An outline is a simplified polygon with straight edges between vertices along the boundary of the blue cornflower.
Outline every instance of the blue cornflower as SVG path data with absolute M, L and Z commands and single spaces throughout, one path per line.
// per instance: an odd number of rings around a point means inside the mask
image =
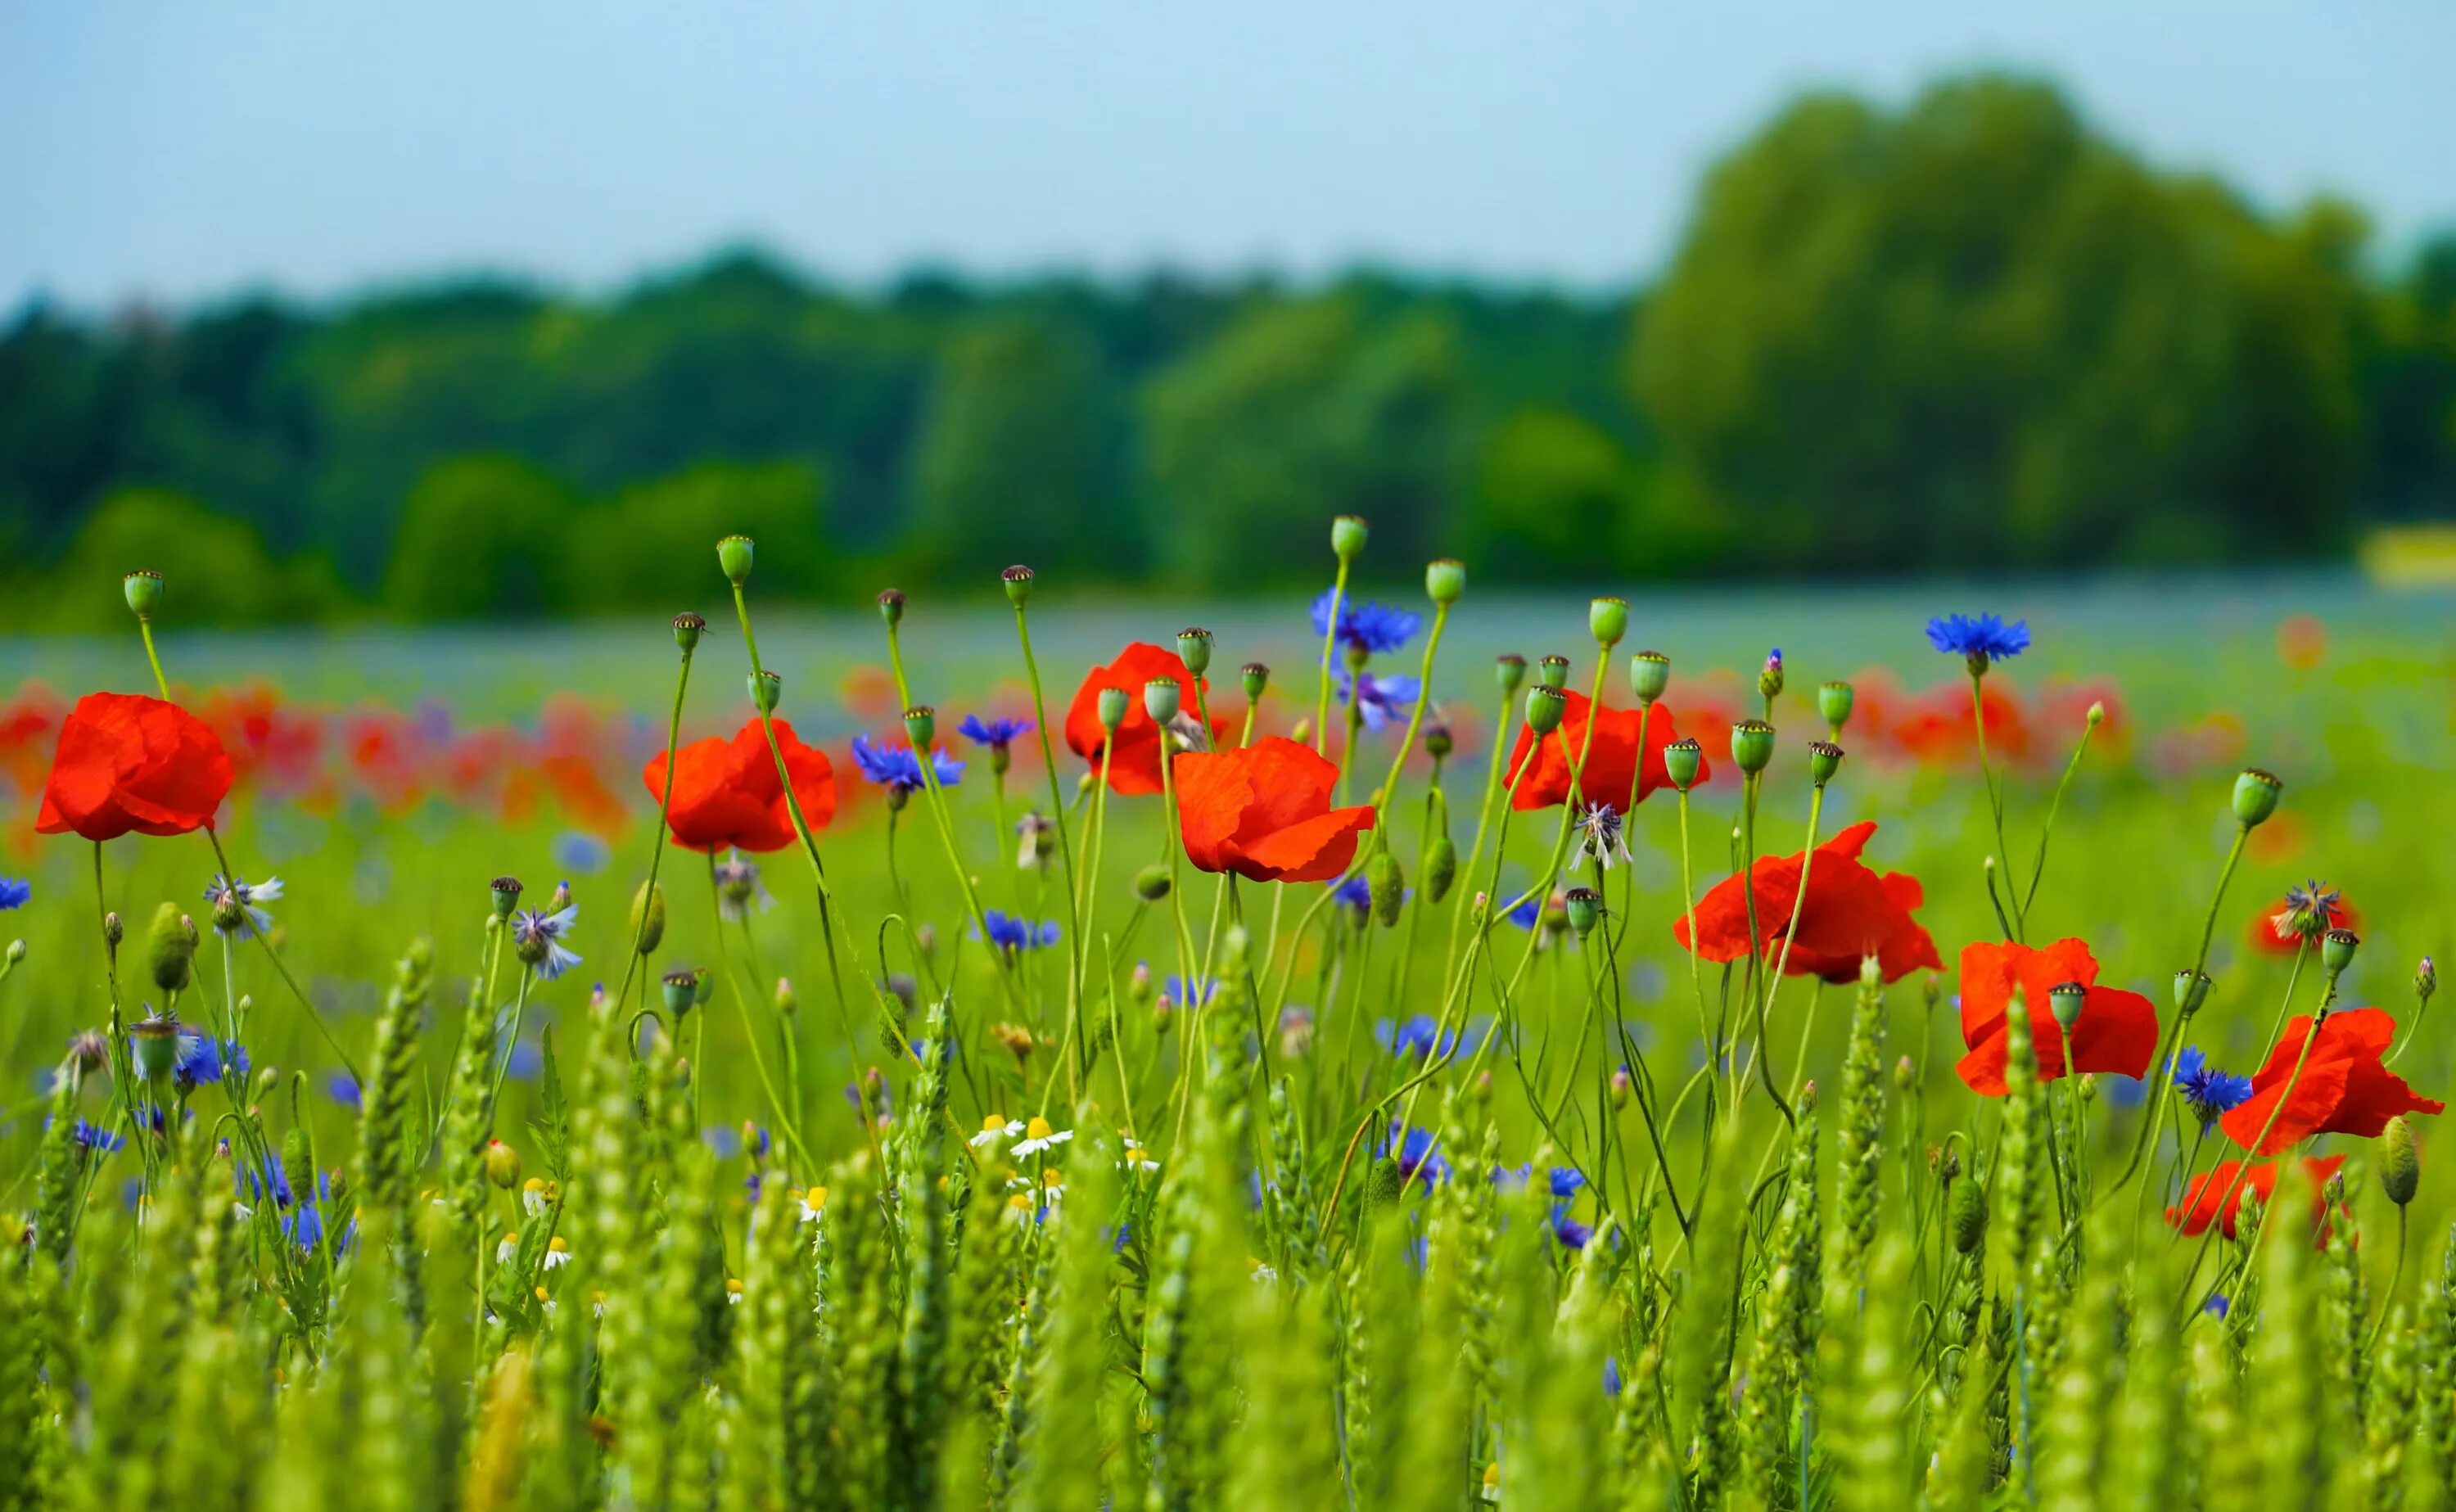
M 583 830 L 567 830 L 558 834 L 551 848 L 559 866 L 563 870 L 586 875 L 601 871 L 609 864 L 611 857 L 610 848 L 605 841 L 595 835 Z
M 2229 1299 L 2226 1295 L 2220 1293 L 2213 1293 L 2203 1304 L 2202 1311 L 2221 1320 L 2226 1318 L 2230 1307 Z
M 1566 1202 L 1554 1204 L 1551 1213 L 1551 1227 L 1558 1241 L 1567 1249 L 1582 1250 L 1592 1240 L 1594 1231 L 1591 1225 L 1579 1220 L 1572 1216 Z
M 1360 872 L 1334 886 L 1333 902 L 1353 908 L 1361 921 L 1370 909 L 1372 901 L 1370 886 L 1363 874 Z
M 325 1087 L 328 1095 L 337 1103 L 351 1110 L 361 1108 L 362 1094 L 358 1080 L 345 1072 L 333 1072 L 327 1075 Z
M 563 937 L 576 920 L 577 905 L 567 903 L 551 912 L 534 909 L 518 910 L 513 917 L 512 935 L 516 955 L 543 980 L 553 980 L 583 959 L 562 943 Z
M 1163 979 L 1162 990 L 1172 1003 L 1181 1008 L 1193 1004 L 1207 1003 L 1216 992 L 1218 985 L 1216 981 L 1203 981 L 1190 984 L 1186 979 L 1171 973 Z
M 542 1053 L 537 1042 L 523 1040 L 511 1045 L 506 1053 L 503 1074 L 514 1080 L 524 1081 L 534 1080 L 541 1074 L 542 1068 Z
M 731 1159 L 742 1152 L 742 1140 L 740 1131 L 731 1125 L 716 1125 L 703 1128 L 702 1140 L 721 1159 Z
M 2207 1065 L 2203 1052 L 2196 1046 L 2185 1049 L 2177 1062 L 2173 1081 L 2189 1107 L 2204 1127 L 2252 1097 L 2253 1085 L 2249 1077 L 2228 1073 Z
M 1380 731 L 1395 719 L 1403 719 L 1420 696 L 1421 683 L 1416 677 L 1379 677 L 1361 672 L 1352 675 L 1341 673 L 1336 693 L 1341 704 L 1348 703 L 1353 690 L 1362 724 L 1369 729 Z
M 1420 1013 L 1396 1023 L 1388 1019 L 1377 1020 L 1374 1029 L 1375 1040 L 1387 1052 L 1402 1057 L 1422 1057 L 1428 1054 L 1448 1054 L 1458 1042 L 1456 1031 L 1443 1032 L 1432 1015 Z
M 216 872 L 202 896 L 213 905 L 213 924 L 217 932 L 232 936 L 239 931 L 242 917 L 258 936 L 269 933 L 275 922 L 273 916 L 258 904 L 282 899 L 284 887 L 276 876 L 256 884 L 227 878 Z
M 1011 952 L 1054 945 L 1059 937 L 1059 928 L 1054 921 L 1037 923 L 989 909 L 984 915 L 989 941 L 997 949 Z
M 23 907 L 31 897 L 31 880 L 0 877 L 0 911 L 10 910 Z
M 1447 1181 L 1451 1172 L 1450 1165 L 1438 1149 L 1436 1137 L 1429 1130 L 1406 1127 L 1402 1121 L 1394 1119 L 1376 1154 L 1392 1157 L 1398 1165 L 1403 1183 L 1420 1181 L 1427 1186 Z
M 1573 1167 L 1553 1166 L 1546 1169 L 1545 1178 L 1549 1195 L 1557 1199 L 1567 1199 L 1586 1187 L 1585 1176 Z M 1492 1180 L 1499 1190 L 1509 1193 L 1523 1192 L 1532 1177 L 1532 1163 L 1523 1163 L 1517 1167 L 1496 1166 L 1492 1173 Z
M 889 788 L 891 793 L 906 796 L 927 786 L 918 760 L 910 746 L 872 745 L 865 736 L 856 735 L 852 742 L 852 753 L 865 780 Z M 949 757 L 942 748 L 933 747 L 931 753 L 933 774 L 939 787 L 951 787 L 960 782 L 965 763 Z
M 1532 930 L 1540 921 L 1544 900 L 1539 896 L 1529 896 L 1505 915 L 1509 922 L 1522 929 Z
M 1350 650 L 1373 654 L 1392 652 L 1403 645 L 1422 624 L 1420 614 L 1358 601 L 1340 595 L 1337 639 Z M 1331 635 L 1330 608 L 1336 589 L 1325 589 L 1312 605 L 1311 618 L 1315 635 Z
M 87 1152 L 106 1154 L 115 1153 L 124 1147 L 124 1138 L 115 1133 L 79 1117 L 72 1127 L 72 1137 L 76 1146 Z
M 1986 613 L 1974 617 L 1957 614 L 1934 617 L 1928 622 L 1927 636 L 1937 651 L 1963 656 L 1977 670 L 1983 670 L 1988 662 L 2017 656 L 2031 645 L 2025 620 L 2006 623 L 1997 614 Z
M 1000 717 L 985 721 L 976 715 L 967 715 L 957 726 L 959 732 L 976 745 L 998 750 L 1004 750 L 1017 738 L 1034 728 L 1034 721 Z
M 244 1047 L 234 1040 L 204 1036 L 181 1036 L 174 1074 L 177 1080 L 189 1086 L 219 1082 L 226 1072 L 243 1078 L 251 1070 L 250 1058 Z
M 1603 1386 L 1607 1397 L 1616 1398 L 1622 1391 L 1624 1382 L 1616 1358 L 1607 1356 L 1603 1368 Z

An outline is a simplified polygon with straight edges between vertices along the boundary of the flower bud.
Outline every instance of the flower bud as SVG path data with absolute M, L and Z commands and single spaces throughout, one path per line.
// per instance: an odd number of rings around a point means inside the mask
M 675 616 L 671 623 L 673 636 L 678 648 L 686 656 L 693 653 L 706 629 L 706 623 L 704 617 L 694 612 L 686 611 Z
M 720 566 L 729 582 L 736 587 L 743 585 L 751 574 L 754 557 L 754 543 L 751 538 L 742 535 L 732 535 L 721 539 L 717 545 Z
M 915 705 L 903 711 L 903 721 L 908 738 L 916 754 L 926 755 L 934 741 L 934 709 L 928 705 Z
M 115 910 L 106 911 L 102 927 L 106 949 L 115 951 L 124 939 L 125 927 L 120 915 Z
M 1245 696 L 1249 701 L 1259 698 L 1267 685 L 1269 677 L 1269 667 L 1259 662 L 1252 662 L 1244 664 L 1240 669 L 1240 685 Z
M 1583 941 L 1599 922 L 1603 910 L 1601 894 L 1589 888 L 1580 887 L 1568 890 L 1565 898 L 1565 911 L 1569 926 Z
M 1626 1108 L 1632 1092 L 1633 1082 L 1627 1067 L 1624 1065 L 1616 1068 L 1609 1078 L 1609 1093 L 1614 1109 Z
M 1784 668 L 1781 650 L 1773 648 L 1769 653 L 1758 677 L 1757 685 L 1761 696 L 1769 700 L 1778 696 L 1784 688 Z
M 1660 699 L 1668 687 L 1671 670 L 1669 657 L 1658 651 L 1642 650 L 1632 655 L 1628 668 L 1633 694 L 1641 705 L 1648 705 Z
M 1385 848 L 1375 852 L 1366 868 L 1373 916 L 1385 927 L 1394 926 L 1399 920 L 1404 897 L 1402 873 L 1396 856 Z
M 1703 760 L 1702 746 L 1693 738 L 1684 738 L 1666 746 L 1664 755 L 1667 775 L 1675 790 L 1685 793 L 1690 790 L 1698 779 Z
M 1127 989 L 1129 1000 L 1138 1006 L 1150 1002 L 1153 991 L 1153 978 L 1147 962 L 1138 962 L 1129 974 Z
M 661 944 L 666 921 L 666 904 L 662 887 L 644 880 L 631 904 L 630 926 L 636 940 L 639 953 L 645 955 L 654 951 Z
M 1950 1233 L 1956 1252 L 1966 1257 L 1975 1254 L 1983 1244 L 1988 1221 L 1988 1210 L 1984 1192 L 1978 1180 L 1972 1179 L 1954 1183 L 1949 1205 Z
M 1539 740 L 1548 736 L 1558 729 L 1566 714 L 1566 698 L 1558 688 L 1544 684 L 1528 689 L 1525 706 L 1525 723 Z
M 157 1015 L 150 1015 L 127 1028 L 137 1077 L 147 1081 L 164 1080 L 173 1073 L 178 1058 L 178 1026 L 174 1020 Z
M 1775 731 L 1772 725 L 1761 719 L 1748 719 L 1732 725 L 1731 747 L 1734 763 L 1745 772 L 1752 775 L 1763 771 L 1770 763 L 1774 750 Z
M 1817 696 L 1819 713 L 1836 738 L 1847 724 L 1854 707 L 1855 694 L 1853 686 L 1849 682 L 1830 681 L 1820 685 Z
M 123 592 L 129 607 L 141 620 L 149 620 L 160 602 L 165 582 L 160 573 L 150 569 L 138 569 L 125 574 L 123 581 Z
M 1165 899 L 1169 894 L 1173 886 L 1168 868 L 1164 864 L 1153 863 L 1140 869 L 1136 875 L 1134 886 L 1137 897 L 1146 902 L 1156 902 Z
M 2054 985 L 2049 991 L 2051 1010 L 2057 1024 L 2067 1032 L 2074 1030 L 2081 1018 L 2086 1003 L 2088 987 L 2079 981 L 2066 981 Z
M 1589 613 L 1590 633 L 1599 646 L 1607 653 L 1626 638 L 1628 622 L 1628 606 L 1624 599 L 1603 595 L 1590 601 Z
M 1440 903 L 1454 883 L 1458 868 L 1458 856 L 1455 843 L 1444 833 L 1434 840 L 1427 853 L 1423 880 L 1429 903 Z
M 1813 786 L 1821 788 L 1833 777 L 1842 762 L 1845 753 L 1841 747 L 1830 741 L 1817 740 L 1809 745 L 1811 777 Z
M 783 1019 L 791 1020 L 798 1012 L 798 996 L 788 978 L 780 976 L 777 980 L 771 1001 L 775 1011 Z
M 22 937 L 11 941 L 7 949 L 6 957 L 7 963 L 11 967 L 22 964 L 30 952 L 27 943 Z
M 2232 807 L 2239 824 L 2246 829 L 2259 826 L 2273 814 L 2278 805 L 2282 787 L 2282 780 L 2261 768 L 2245 768 L 2238 777 L 2232 795 Z
M 1164 1035 L 1168 1033 L 1172 1026 L 1174 1013 L 1173 1005 L 1169 996 L 1164 991 L 1152 1000 L 1150 1011 L 1156 1034 Z
M 1498 656 L 1495 667 L 1496 681 L 1505 698 L 1513 698 L 1525 680 L 1527 664 L 1524 657 L 1513 653 Z
M 1181 705 L 1181 688 L 1175 679 L 1161 677 L 1147 682 L 1143 690 L 1144 710 L 1156 724 L 1165 727 L 1175 719 Z
M 200 937 L 193 919 L 179 912 L 175 905 L 166 901 L 159 906 L 149 931 L 148 953 L 151 975 L 157 989 L 168 994 L 183 991 L 191 983 L 193 958 Z
M 1569 670 L 1569 663 L 1567 657 L 1552 653 L 1542 658 L 1537 664 L 1537 679 L 1541 685 L 1556 690 L 1565 689 Z
M 664 973 L 661 980 L 664 1004 L 669 1013 L 674 1015 L 678 1023 L 696 1005 L 701 971 L 690 968 L 679 968 Z
M 2436 978 L 2435 968 L 2431 956 L 2425 955 L 2421 960 L 2414 976 L 2413 984 L 2416 996 L 2419 1004 L 2425 1005 L 2436 991 Z M 17 943 L 22 948 L 22 942 Z
M 1899 1055 L 1893 1069 L 1893 1082 L 1897 1094 L 1907 1095 L 1916 1090 L 1919 1079 L 1917 1068 L 1910 1055 Z
M 778 705 L 781 698 L 781 675 L 772 671 L 761 670 L 748 675 L 748 692 L 755 706 L 762 715 L 771 714 Z
M 1119 727 L 1129 709 L 1130 696 L 1125 689 L 1115 687 L 1103 687 L 1098 691 L 1096 714 L 1104 730 L 1114 733 Z
M 516 908 L 524 888 L 519 879 L 507 875 L 495 878 L 490 885 L 492 910 L 497 919 L 508 919 Z
M 874 599 L 883 621 L 890 629 L 900 624 L 907 603 L 907 595 L 900 589 L 890 587 L 879 592 Z
M 1425 582 L 1427 595 L 1435 604 L 1445 605 L 1455 603 L 1463 594 L 1465 573 L 1463 563 L 1456 560 L 1443 558 L 1433 561 L 1427 565 Z
M 1021 609 L 1030 598 L 1034 580 L 1034 570 L 1027 565 L 1013 564 L 1002 570 L 1001 579 L 1005 593 L 1013 606 Z
M 2407 1118 L 2401 1114 L 2388 1120 L 2381 1138 L 2381 1188 L 2392 1202 L 2403 1208 L 2412 1200 L 2418 1190 L 2419 1167 L 2415 1137 Z
M 1209 630 L 1198 627 L 1190 627 L 1179 632 L 1177 641 L 1179 658 L 1184 664 L 1190 673 L 1198 678 L 1206 673 L 1212 658 L 1214 638 Z
M 2204 972 L 2186 969 L 2176 973 L 2173 984 L 2172 1000 L 2179 1015 L 2185 1019 L 2196 1013 L 2205 1001 L 2211 987 L 2211 978 Z
M 482 1160 L 485 1176 L 498 1189 L 509 1191 L 519 1186 L 522 1179 L 522 1160 L 517 1151 L 500 1139 L 490 1139 L 483 1150 Z
M 2339 975 L 2350 968 L 2360 943 L 2359 936 L 2349 930 L 2332 928 L 2322 938 L 2322 959 L 2323 967 L 2331 977 Z
M 1364 548 L 1368 533 L 1366 521 L 1359 516 L 1341 515 L 1334 519 L 1331 529 L 1331 542 L 1335 554 L 1341 562 L 1351 562 Z

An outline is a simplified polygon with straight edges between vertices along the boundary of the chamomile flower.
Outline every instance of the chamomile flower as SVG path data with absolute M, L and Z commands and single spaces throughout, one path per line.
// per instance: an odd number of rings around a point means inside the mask
M 519 1243 L 519 1235 L 514 1232 L 506 1232 L 499 1242 L 496 1251 L 496 1264 L 500 1266 L 509 1263 L 517 1252 Z
M 799 1196 L 799 1223 L 806 1224 L 819 1221 L 822 1216 L 829 1191 L 825 1185 L 813 1185 Z
M 1011 1120 L 1000 1114 L 993 1114 L 985 1116 L 981 1130 L 969 1140 L 973 1148 L 987 1148 L 1006 1139 L 1024 1134 L 1027 1126 L 1019 1121 Z
M 728 1305 L 739 1305 L 743 1298 L 744 1291 L 744 1283 L 740 1278 L 727 1277 L 726 1281 L 727 1298 Z
M 1120 1168 L 1150 1174 L 1159 1170 L 1158 1163 L 1150 1154 L 1129 1132 L 1121 1130 Z
M 555 1236 L 549 1239 L 547 1250 L 542 1261 L 542 1269 L 551 1271 L 569 1263 L 572 1257 L 568 1244 L 563 1236 Z
M 1074 1130 L 1055 1131 L 1045 1118 L 1035 1115 L 1025 1129 L 1025 1137 L 1013 1146 L 1013 1153 L 1018 1155 L 1035 1154 L 1074 1138 Z
M 552 1193 L 550 1184 L 541 1177 L 531 1176 L 524 1181 L 521 1190 L 521 1203 L 525 1213 L 531 1216 L 542 1215 L 552 1205 Z

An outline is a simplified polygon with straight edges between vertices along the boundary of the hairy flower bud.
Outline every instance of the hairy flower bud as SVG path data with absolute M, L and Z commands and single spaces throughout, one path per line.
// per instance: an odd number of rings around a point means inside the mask
M 1949 1207 L 1950 1234 L 1956 1252 L 1966 1257 L 1975 1254 L 1983 1243 L 1988 1221 L 1988 1209 L 1984 1191 L 1975 1179 L 1955 1182 L 1953 1187 Z
M 501 1140 L 490 1139 L 484 1147 L 481 1157 L 485 1176 L 492 1185 L 501 1190 L 512 1190 L 520 1185 L 522 1178 L 522 1159 L 517 1151 Z
M 200 935 L 193 919 L 179 911 L 175 905 L 166 901 L 158 907 L 148 933 L 148 957 L 151 975 L 157 989 L 169 994 L 182 991 L 190 985 L 193 960 Z
M 644 881 L 635 894 L 630 909 L 630 926 L 635 937 L 639 953 L 645 955 L 657 950 L 661 944 L 666 922 L 666 905 L 662 886 Z

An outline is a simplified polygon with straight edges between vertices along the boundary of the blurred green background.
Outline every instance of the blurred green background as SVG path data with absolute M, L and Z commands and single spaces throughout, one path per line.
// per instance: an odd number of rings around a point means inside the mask
M 599 297 L 480 276 L 308 303 L 259 294 L 145 317 L 105 318 L 34 298 L 0 328 L 0 587 L 15 629 L 113 627 L 126 566 L 177 563 L 181 623 L 226 625 L 374 617 L 427 622 L 671 609 L 677 567 L 727 529 L 757 536 L 763 591 L 811 600 L 867 594 L 884 581 L 989 594 L 997 567 L 1022 560 L 1058 582 L 1234 594 L 1318 580 L 1325 518 L 1353 511 L 1376 522 L 1376 570 L 1401 574 L 1436 553 L 1468 559 L 1481 583 L 2003 573 L 2347 560 L 2373 527 L 2456 516 L 2456 234 L 2393 249 L 2372 245 L 2362 207 L 2327 198 L 2269 215 L 2216 178 L 2170 172 L 2113 140 L 2050 84 L 1981 72 L 1945 79 L 1893 108 L 1843 93 L 1801 94 L 1709 167 L 1665 273 L 1621 294 L 1586 294 L 1362 270 L 1303 284 L 1221 276 L 978 277 L 923 271 L 858 291 L 752 247 L 727 251 Z

